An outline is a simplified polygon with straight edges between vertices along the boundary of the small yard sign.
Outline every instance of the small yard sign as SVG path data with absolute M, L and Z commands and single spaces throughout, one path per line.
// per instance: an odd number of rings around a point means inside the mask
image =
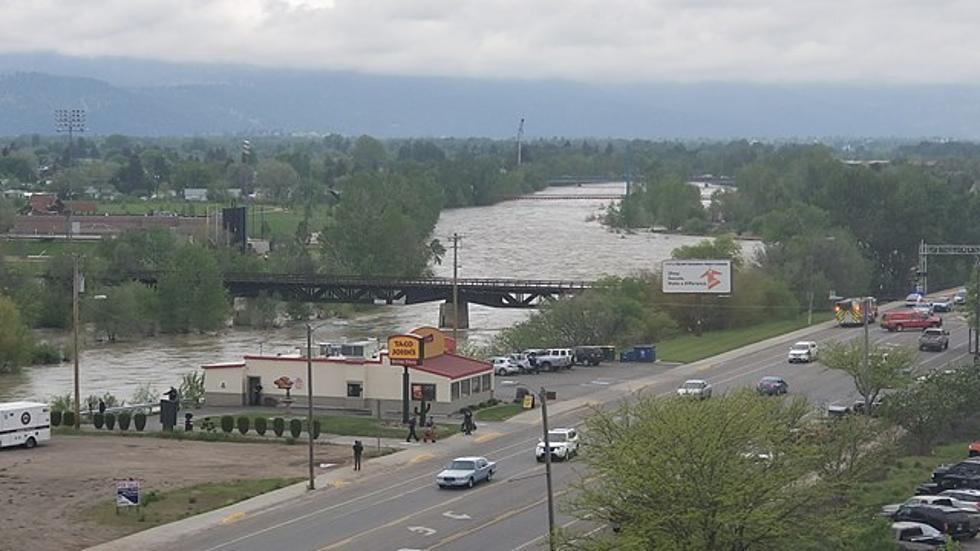
M 123 507 L 139 507 L 140 503 L 140 484 L 139 480 L 134 479 L 116 480 L 116 506 L 117 510 Z

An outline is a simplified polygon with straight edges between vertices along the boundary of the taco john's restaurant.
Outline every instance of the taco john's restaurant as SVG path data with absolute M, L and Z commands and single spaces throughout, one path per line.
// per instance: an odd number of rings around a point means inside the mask
M 379 405 L 384 416 L 397 417 L 401 415 L 403 370 L 408 369 L 412 401 L 425 399 L 432 404 L 432 413 L 447 414 L 466 406 L 485 401 L 492 397 L 494 375 L 491 364 L 455 354 L 455 342 L 434 327 L 420 327 L 406 334 L 389 337 L 387 345 L 373 341 L 335 345 L 320 343 L 313 352 L 313 403 L 317 406 L 364 410 L 376 413 Z M 245 355 L 242 361 L 204 365 L 206 404 L 220 406 L 262 405 L 278 407 L 290 403 L 294 406 L 306 406 L 306 387 L 307 359 L 304 354 L 271 356 Z

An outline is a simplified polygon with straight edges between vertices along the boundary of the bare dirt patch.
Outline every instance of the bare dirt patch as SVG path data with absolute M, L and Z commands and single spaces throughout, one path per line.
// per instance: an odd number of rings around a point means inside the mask
M 164 491 L 201 483 L 233 480 L 304 476 L 307 472 L 306 446 L 257 443 L 223 443 L 106 436 L 79 436 L 55 435 L 52 440 L 32 450 L 9 448 L 0 450 L 0 524 L 3 528 L 0 549 L 22 551 L 77 550 L 123 536 L 128 530 L 95 524 L 80 518 L 79 509 L 115 499 L 114 480 L 131 477 L 140 479 L 143 491 Z M 316 463 L 347 463 L 350 451 L 347 447 L 317 444 Z

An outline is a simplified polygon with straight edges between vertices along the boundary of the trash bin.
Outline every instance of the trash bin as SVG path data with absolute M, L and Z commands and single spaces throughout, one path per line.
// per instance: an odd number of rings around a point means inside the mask
M 656 350 L 655 345 L 652 344 L 648 345 L 636 345 L 634 348 L 635 361 L 648 363 L 656 361 Z
M 616 352 L 615 347 L 611 346 L 600 346 L 599 349 L 601 350 L 604 361 L 616 361 Z

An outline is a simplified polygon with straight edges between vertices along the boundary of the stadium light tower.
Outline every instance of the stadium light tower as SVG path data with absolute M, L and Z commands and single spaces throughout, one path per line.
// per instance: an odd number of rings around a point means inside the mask
M 55 109 L 54 113 L 56 129 L 58 133 L 68 133 L 68 169 L 72 168 L 73 154 L 73 136 L 76 132 L 81 133 L 85 131 L 86 127 L 86 110 L 77 108 L 72 108 L 68 109 Z

